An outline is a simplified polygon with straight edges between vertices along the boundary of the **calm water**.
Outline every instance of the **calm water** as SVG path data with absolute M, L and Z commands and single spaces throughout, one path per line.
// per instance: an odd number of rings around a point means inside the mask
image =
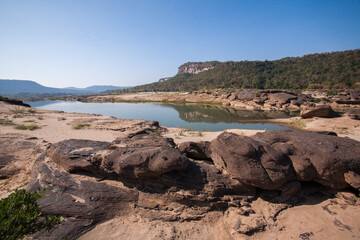
M 33 102 L 26 102 L 33 107 L 54 110 L 58 110 L 67 112 L 86 113 L 99 114 L 107 116 L 113 116 L 117 118 L 128 119 L 142 119 L 146 120 L 159 121 L 160 125 L 168 127 L 190 128 L 199 131 L 219 131 L 227 129 L 245 129 L 268 130 L 285 129 L 286 127 L 268 123 L 251 123 L 246 121 L 276 118 L 285 118 L 290 117 L 287 113 L 278 111 L 267 112 L 261 111 L 250 111 L 229 109 L 225 109 L 218 106 L 190 105 L 171 105 L 147 103 L 85 103 L 73 101 L 37 101 Z

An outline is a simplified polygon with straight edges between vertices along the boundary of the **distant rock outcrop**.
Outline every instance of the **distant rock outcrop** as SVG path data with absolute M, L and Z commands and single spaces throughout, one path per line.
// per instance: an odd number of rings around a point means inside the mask
M 194 62 L 186 63 L 182 65 L 178 68 L 178 74 L 182 74 L 186 73 L 195 74 L 215 68 L 219 63 L 219 62 L 214 61 L 212 62 Z

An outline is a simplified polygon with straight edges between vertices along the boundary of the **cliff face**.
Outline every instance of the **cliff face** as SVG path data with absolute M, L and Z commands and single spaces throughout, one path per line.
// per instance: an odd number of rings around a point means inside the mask
M 186 63 L 182 65 L 178 68 L 178 74 L 182 74 L 186 73 L 195 74 L 215 68 L 219 63 L 220 62 L 214 61 L 210 62 L 194 62 Z

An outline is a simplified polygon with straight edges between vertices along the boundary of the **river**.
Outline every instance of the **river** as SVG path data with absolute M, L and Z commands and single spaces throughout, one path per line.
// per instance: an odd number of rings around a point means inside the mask
M 124 119 L 141 119 L 153 121 L 158 121 L 161 126 L 187 128 L 198 131 L 221 131 L 227 129 L 244 129 L 269 130 L 286 129 L 287 127 L 265 122 L 265 120 L 279 118 L 287 118 L 292 116 L 288 113 L 281 111 L 273 111 L 269 112 L 263 111 L 257 111 L 239 110 L 210 105 L 178 104 L 133 103 L 85 103 L 74 101 L 36 101 L 32 102 L 28 102 L 32 107 L 53 110 L 57 110 L 67 112 L 84 113 L 99 114 L 107 116 L 111 116 Z M 264 122 L 254 122 L 254 120 L 259 121 L 264 120 Z

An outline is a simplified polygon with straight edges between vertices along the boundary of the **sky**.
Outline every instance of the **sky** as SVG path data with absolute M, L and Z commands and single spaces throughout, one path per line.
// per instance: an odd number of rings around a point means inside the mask
M 182 63 L 200 61 L 213 61 L 271 60 L 291 56 L 302 56 L 306 54 L 348 50 L 360 48 L 360 0 L 310 0 L 306 1 L 298 0 L 271 1 L 267 0 L 109 0 L 0 0 L 0 79 L 11 79 L 32 80 L 49 87 L 84 87 L 96 85 L 134 86 L 154 82 L 162 78 L 176 75 L 178 68 Z

